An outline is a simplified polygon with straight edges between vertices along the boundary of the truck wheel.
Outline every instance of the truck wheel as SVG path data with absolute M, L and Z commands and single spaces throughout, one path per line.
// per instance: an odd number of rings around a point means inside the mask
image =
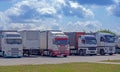
M 103 49 L 100 50 L 100 55 L 105 55 L 105 53 Z
M 52 53 L 53 52 L 49 51 L 49 56 L 52 57 L 53 57 Z
M 23 51 L 23 56 L 25 56 L 25 53 Z
M 41 55 L 41 54 L 38 50 L 37 55 Z
M 44 56 L 44 51 L 42 51 L 41 54 L 41 56 Z
M 79 55 L 82 56 L 86 56 L 86 52 L 82 50 L 79 50 Z
M 29 50 L 27 54 L 28 54 L 29 57 L 30 55 L 30 51 Z
M 79 55 L 82 56 L 83 56 L 83 50 L 79 50 Z
M 113 53 L 109 53 L 109 55 L 113 55 Z
M 64 55 L 64 57 L 67 57 L 67 55 Z
M 6 55 L 4 51 L 3 52 L 3 57 L 6 57 Z

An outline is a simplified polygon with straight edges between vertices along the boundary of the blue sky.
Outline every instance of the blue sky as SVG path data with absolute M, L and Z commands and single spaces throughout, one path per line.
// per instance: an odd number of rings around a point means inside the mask
M 113 31 L 119 34 L 118 32 L 120 32 L 120 0 L 0 0 L 0 29 L 15 29 L 19 30 L 26 29 L 35 29 L 43 30 L 50 29 L 60 29 L 64 31 L 88 31 L 86 32 L 93 31 L 93 32 L 95 31 L 103 29 L 108 29 Z

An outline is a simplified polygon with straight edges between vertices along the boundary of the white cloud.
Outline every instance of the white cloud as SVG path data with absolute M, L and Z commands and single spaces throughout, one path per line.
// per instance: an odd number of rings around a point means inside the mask
M 112 5 L 108 7 L 107 8 L 108 12 L 112 15 L 117 16 L 115 17 L 120 17 L 120 0 L 115 0 L 116 4 Z
M 0 29 L 2 29 L 6 28 L 7 24 L 8 26 L 9 24 L 10 19 L 2 12 L 0 12 Z
M 52 7 L 48 7 L 50 8 L 41 8 L 43 9 L 40 8 L 36 10 L 43 15 L 46 14 L 51 14 L 49 15 L 54 14 L 56 14 L 56 10 Z
M 69 1 L 67 5 L 68 6 L 65 6 L 62 8 L 63 12 L 64 15 L 67 16 L 73 16 L 81 18 L 94 17 L 94 13 L 89 9 L 88 9 L 83 6 L 78 4 L 78 3 L 71 1 Z
M 114 0 L 115 3 L 119 3 L 120 1 L 120 0 Z
M 9 18 L 5 15 L 3 14 L 5 13 L 0 12 L 0 23 L 2 24 L 6 24 L 9 20 Z
M 11 23 L 7 28 L 7 29 L 16 30 L 29 29 L 27 30 L 31 29 L 30 30 L 36 29 L 36 25 L 35 24 L 27 23 L 23 24 L 25 23 Z
M 89 22 L 92 24 L 90 24 L 86 22 L 82 22 L 78 21 L 79 22 L 72 24 L 73 23 L 69 23 L 63 27 L 60 21 L 64 20 L 64 17 L 72 17 L 74 16 L 80 18 L 93 17 L 94 15 L 92 11 L 77 3 L 67 0 L 54 0 L 56 1 L 52 0 L 20 0 L 22 1 L 18 2 L 3 13 L 4 12 L 0 12 L 0 21 L 3 23 L 0 23 L 1 24 L 0 28 L 7 29 L 18 29 L 16 30 L 23 29 L 38 29 L 42 30 L 49 29 L 61 29 L 65 30 L 69 29 L 68 27 L 72 28 L 69 30 L 74 30 L 74 28 L 73 27 L 77 28 L 75 30 L 80 30 L 84 29 L 85 26 L 85 30 L 89 29 L 90 30 L 88 25 L 95 27 L 95 23 Z M 82 29 L 79 29 L 79 27 L 80 25 Z M 4 26 L 7 25 L 9 26 Z M 6 25 L 3 25 L 4 24 Z M 72 26 L 69 26 L 70 25 Z
M 78 4 L 78 3 L 70 1 L 70 5 L 72 9 L 73 8 L 72 12 L 74 15 L 75 17 L 76 13 L 78 17 L 94 17 L 94 16 L 93 12 L 89 9 L 87 9 L 81 5 Z
M 100 22 L 96 21 L 89 21 L 81 22 L 79 21 L 75 23 L 71 22 L 70 22 L 62 27 L 62 30 L 67 31 L 84 31 L 89 32 L 90 31 L 94 32 L 101 29 L 102 25 Z
M 30 1 L 26 0 L 24 0 L 22 1 L 17 3 L 12 7 L 5 12 L 8 16 L 17 17 L 15 16 L 20 17 L 21 17 L 21 15 L 25 17 L 26 13 L 31 13 L 28 15 L 33 15 L 34 13 L 34 16 L 42 16 L 42 17 L 47 15 L 47 17 L 53 17 L 57 18 L 58 15 L 58 19 L 60 15 L 69 16 L 76 16 L 81 18 L 82 17 L 90 17 L 94 15 L 90 9 L 86 9 L 86 8 L 78 4 L 68 0 L 64 1 L 66 0 L 55 0 L 57 1 L 50 0 L 52 1 L 46 0 L 28 0 Z
M 104 6 L 114 4 L 114 0 L 70 0 L 72 1 L 80 3 L 78 4 L 87 5 L 97 5 Z
M 78 3 L 70 2 L 71 7 L 76 8 L 80 7 L 79 6 L 79 4 Z
M 27 30 L 25 29 L 32 30 L 48 30 L 55 29 L 59 29 L 60 26 L 59 25 L 55 20 L 47 19 L 49 20 L 43 20 L 45 21 L 40 20 L 36 21 L 37 20 L 32 20 L 32 23 L 11 23 L 7 26 L 3 29 L 19 30 Z M 2 27 L 4 26 L 2 25 L 1 25 Z M 33 22 L 34 22 L 34 23 L 33 24 Z

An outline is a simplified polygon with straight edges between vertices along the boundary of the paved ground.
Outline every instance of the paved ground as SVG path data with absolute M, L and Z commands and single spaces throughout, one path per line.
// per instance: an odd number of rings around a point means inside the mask
M 118 55 L 108 56 L 70 56 L 66 58 L 57 58 L 51 57 L 53 58 L 49 57 L 44 57 L 38 56 L 40 57 L 34 56 L 29 57 L 17 58 L 2 58 L 1 56 L 0 61 L 0 66 L 15 65 L 26 65 L 30 64 L 34 65 L 39 64 L 57 64 L 62 63 L 77 62 L 93 62 L 102 63 L 106 63 L 104 62 L 100 62 L 98 61 L 107 60 L 114 60 L 115 58 L 115 60 L 119 59 L 120 61 L 120 55 L 116 54 Z M 119 64 L 120 64 L 120 63 L 116 63 Z

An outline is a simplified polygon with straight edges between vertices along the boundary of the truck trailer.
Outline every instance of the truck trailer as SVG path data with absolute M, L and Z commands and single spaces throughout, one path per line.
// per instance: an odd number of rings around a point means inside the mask
M 120 54 L 120 37 L 116 38 L 115 52 L 116 54 Z
M 31 55 L 40 55 L 40 31 L 38 30 L 23 30 L 18 32 L 21 34 L 23 42 L 23 55 L 25 56 L 26 55 L 30 56 Z
M 72 54 L 77 55 L 83 55 L 81 56 L 86 55 L 96 55 L 97 53 L 97 48 L 96 50 L 97 45 L 95 36 L 93 35 L 86 35 L 85 32 L 64 32 L 69 38 L 70 51 L 70 55 L 74 55 Z
M 40 51 L 41 55 L 46 56 L 60 56 L 67 57 L 69 54 L 69 47 L 68 40 L 68 36 L 65 35 L 64 32 L 63 32 L 60 30 L 49 30 L 45 31 L 41 31 L 40 34 Z
M 115 36 L 111 34 L 107 33 L 97 33 L 95 34 L 97 41 L 97 48 L 98 54 L 103 55 L 107 54 L 112 55 L 115 53 Z
M 18 32 L 17 31 L 13 31 L 9 30 L 11 31 L 7 30 L 2 30 L 4 31 L 0 31 L 0 55 L 4 57 L 22 57 L 23 55 L 23 49 L 22 38 Z

